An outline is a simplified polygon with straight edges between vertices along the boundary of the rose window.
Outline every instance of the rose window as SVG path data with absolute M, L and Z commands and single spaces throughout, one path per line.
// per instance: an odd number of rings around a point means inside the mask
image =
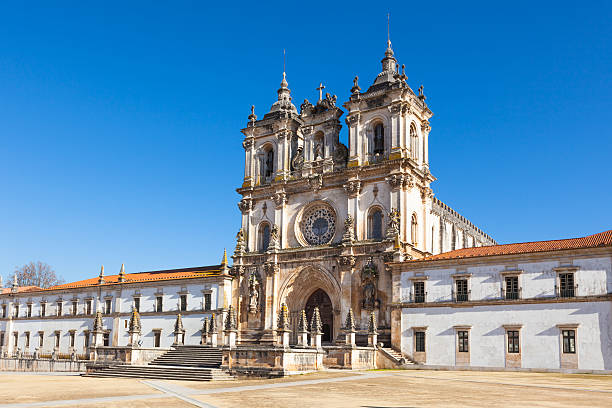
M 301 225 L 302 229 L 302 234 L 307 242 L 312 245 L 328 244 L 333 238 L 335 231 L 335 216 L 333 210 L 326 206 L 322 205 L 309 209 L 303 216 Z

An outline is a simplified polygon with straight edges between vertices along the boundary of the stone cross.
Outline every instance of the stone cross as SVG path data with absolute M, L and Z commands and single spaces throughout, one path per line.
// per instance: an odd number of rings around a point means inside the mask
M 325 87 L 321 82 L 318 88 L 315 89 L 319 90 L 319 101 L 323 100 L 322 99 L 322 93 L 324 88 L 325 90 Z

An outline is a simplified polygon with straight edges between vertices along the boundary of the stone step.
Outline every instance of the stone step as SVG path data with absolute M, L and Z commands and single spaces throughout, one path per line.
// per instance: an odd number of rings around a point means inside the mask
M 83 375 L 91 377 L 119 377 L 142 378 L 205 381 L 209 381 L 213 380 L 218 381 L 234 379 L 229 374 L 219 369 L 176 366 L 141 366 L 120 365 L 112 367 L 108 367 Z

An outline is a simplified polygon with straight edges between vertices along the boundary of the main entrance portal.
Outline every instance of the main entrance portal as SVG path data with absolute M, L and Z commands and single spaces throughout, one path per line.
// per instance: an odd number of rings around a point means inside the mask
M 311 318 L 314 308 L 315 307 L 319 307 L 320 316 L 323 328 L 322 342 L 328 343 L 332 342 L 333 336 L 333 309 L 331 301 L 326 292 L 321 289 L 318 289 L 310 296 L 306 304 L 305 309 L 307 316 Z

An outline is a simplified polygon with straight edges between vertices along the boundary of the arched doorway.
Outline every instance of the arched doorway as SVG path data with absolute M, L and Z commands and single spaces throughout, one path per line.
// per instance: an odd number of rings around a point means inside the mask
M 333 308 L 331 300 L 325 291 L 321 289 L 317 289 L 308 299 L 304 308 L 309 319 L 312 318 L 314 307 L 318 307 L 319 309 L 323 329 L 322 342 L 329 343 L 333 342 Z

